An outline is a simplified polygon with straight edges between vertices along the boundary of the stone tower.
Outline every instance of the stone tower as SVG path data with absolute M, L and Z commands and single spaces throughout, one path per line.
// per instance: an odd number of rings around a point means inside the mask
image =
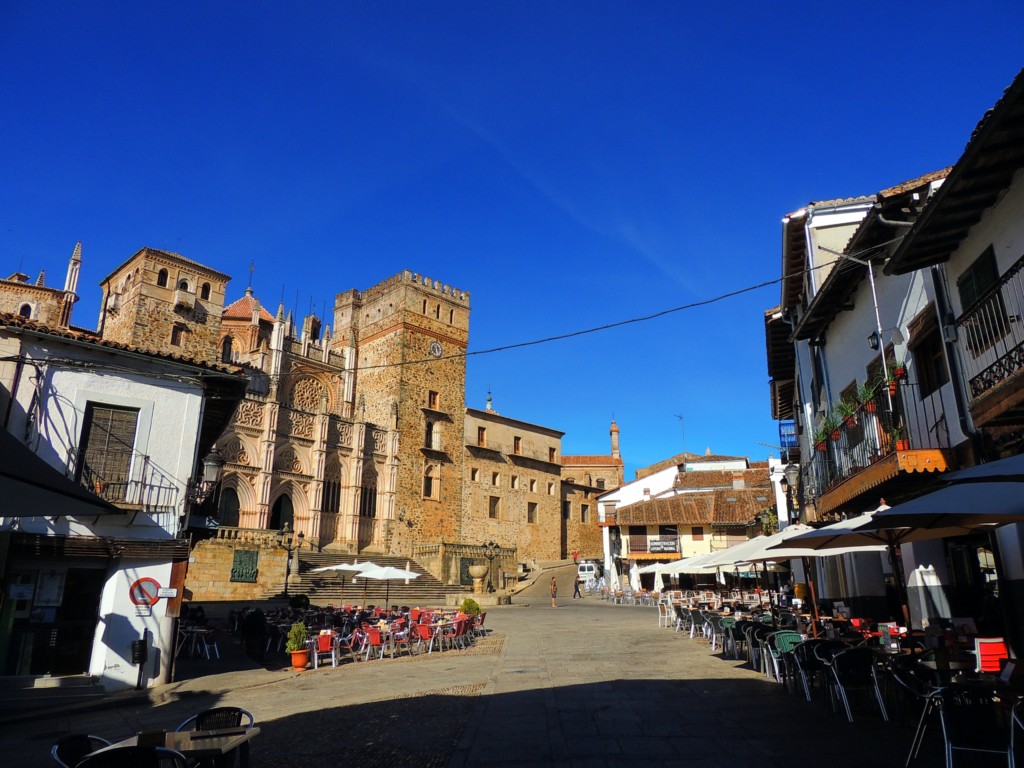
M 152 248 L 143 248 L 116 269 L 101 282 L 103 294 L 98 327 L 102 338 L 147 349 L 209 362 L 216 361 L 226 286 L 230 277 L 177 254 Z
M 463 462 L 463 424 L 465 401 L 465 353 L 468 343 L 470 294 L 407 270 L 367 290 L 337 294 L 334 310 L 334 349 L 344 352 L 356 373 L 353 418 L 387 429 L 398 438 L 393 483 L 396 503 L 387 544 L 393 552 L 408 553 L 415 542 L 459 541 Z

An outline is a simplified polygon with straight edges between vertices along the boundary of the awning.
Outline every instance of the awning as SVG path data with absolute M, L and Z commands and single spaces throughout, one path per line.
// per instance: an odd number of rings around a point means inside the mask
M 61 517 L 78 516 L 89 517 L 102 514 L 125 513 L 121 509 L 95 495 L 86 488 L 66 477 L 34 453 L 7 431 L 0 429 L 0 517 Z

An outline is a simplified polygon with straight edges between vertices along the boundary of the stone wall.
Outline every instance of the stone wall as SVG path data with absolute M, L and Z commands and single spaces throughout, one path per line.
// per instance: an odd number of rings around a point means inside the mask
M 579 553 L 581 559 L 597 559 L 603 557 L 602 529 L 598 524 L 598 514 L 597 495 L 603 491 L 567 483 L 562 483 L 562 492 L 564 539 L 565 548 L 560 556 L 564 558 L 575 552 Z
M 287 552 L 276 544 L 275 532 L 222 528 L 217 533 L 217 537 L 197 542 L 193 548 L 186 578 L 185 597 L 195 601 L 254 601 L 281 589 L 284 585 L 287 562 Z M 257 551 L 257 576 L 255 582 L 231 581 L 235 550 Z

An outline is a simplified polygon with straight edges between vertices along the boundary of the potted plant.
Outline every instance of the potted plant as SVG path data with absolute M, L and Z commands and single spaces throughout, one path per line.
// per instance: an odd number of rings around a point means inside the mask
M 835 412 L 837 418 L 842 420 L 843 424 L 848 428 L 856 427 L 857 421 L 856 415 L 858 410 L 858 404 L 852 401 L 844 399 L 836 405 Z
M 826 441 L 829 435 L 829 433 L 820 427 L 812 432 L 812 441 L 816 450 L 823 452 L 826 450 Z
M 899 425 L 894 425 L 889 428 L 889 435 L 894 451 L 904 451 L 909 450 L 909 441 L 905 436 L 903 427 Z
M 895 374 L 895 370 L 890 369 L 886 375 L 880 371 L 878 377 L 878 385 L 887 387 L 890 396 L 895 396 L 897 393 L 899 379 Z
M 837 441 L 841 438 L 840 422 L 839 418 L 833 413 L 829 413 L 822 422 L 822 429 L 830 436 L 833 441 Z
M 286 650 L 291 656 L 293 668 L 297 671 L 303 671 L 309 663 L 310 659 L 310 651 L 308 647 L 308 633 L 305 624 L 301 622 L 296 622 L 291 627 L 288 633 L 287 638 Z
M 898 360 L 893 363 L 891 371 L 893 376 L 897 381 L 906 378 L 906 366 L 904 361 Z
M 856 397 L 866 413 L 875 413 L 877 406 L 875 399 L 876 386 L 866 380 L 863 384 L 859 385 L 856 391 Z
M 482 612 L 478 602 L 471 598 L 465 598 L 461 604 L 459 609 L 463 614 L 470 615 L 478 615 Z

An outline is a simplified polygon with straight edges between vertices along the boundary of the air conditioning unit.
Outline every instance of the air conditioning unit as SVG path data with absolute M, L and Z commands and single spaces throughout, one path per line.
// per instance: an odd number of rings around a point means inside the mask
M 953 323 L 942 325 L 942 336 L 945 343 L 956 343 L 958 339 L 957 330 Z

